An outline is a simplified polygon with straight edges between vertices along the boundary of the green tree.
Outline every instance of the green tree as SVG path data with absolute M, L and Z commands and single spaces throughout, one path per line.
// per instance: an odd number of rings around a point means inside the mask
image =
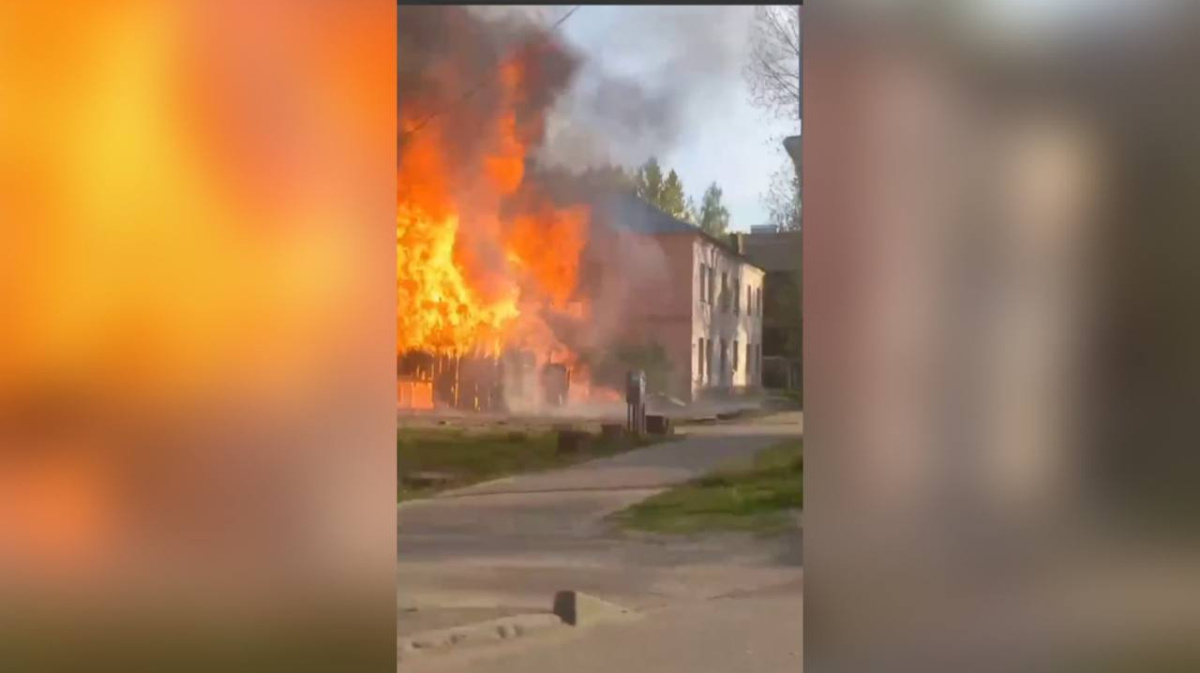
M 687 199 L 682 183 L 676 171 L 672 169 L 664 182 L 658 205 L 663 211 L 681 220 L 689 220 L 689 211 Z
M 659 206 L 663 191 L 663 178 L 661 168 L 655 157 L 651 157 L 645 164 L 638 168 L 634 178 L 634 185 L 637 195 L 648 202 Z
M 684 220 L 693 225 L 699 226 L 700 210 L 691 196 L 686 197 L 685 214 Z
M 706 232 L 715 236 L 721 236 L 725 234 L 729 224 L 730 215 L 728 210 L 722 203 L 723 192 L 714 181 L 706 190 L 703 195 L 701 205 L 695 217 L 697 225 Z
M 633 179 L 635 191 L 641 198 L 657 207 L 664 212 L 676 218 L 694 223 L 694 207 L 687 197 L 681 180 L 676 172 L 672 169 L 664 179 L 658 159 L 652 156 L 646 163 L 639 167 Z
M 589 371 L 593 384 L 606 386 L 616 390 L 624 390 L 625 378 L 631 370 L 640 370 L 646 373 L 647 380 L 647 392 L 653 394 L 678 394 L 683 391 L 672 391 L 670 378 L 673 370 L 673 366 L 664 347 L 657 341 L 639 342 L 635 341 L 624 341 L 603 348 L 580 352 L 580 361 Z

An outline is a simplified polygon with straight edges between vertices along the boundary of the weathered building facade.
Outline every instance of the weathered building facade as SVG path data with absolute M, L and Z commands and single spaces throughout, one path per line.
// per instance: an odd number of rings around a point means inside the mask
M 609 203 L 605 220 L 626 236 L 623 248 L 627 251 L 650 248 L 650 258 L 656 257 L 662 271 L 649 273 L 626 261 L 628 271 L 642 276 L 622 308 L 624 323 L 622 338 L 626 341 L 660 344 L 670 365 L 664 392 L 685 401 L 714 396 L 734 395 L 761 387 L 763 344 L 764 272 L 729 244 L 634 197 L 622 195 Z
M 764 271 L 764 310 L 762 319 L 763 368 L 762 383 L 765 387 L 793 390 L 801 390 L 803 377 L 802 354 L 803 339 L 802 278 L 803 238 L 800 230 L 782 230 L 773 225 L 752 226 L 750 234 L 733 234 L 734 245 L 749 260 Z M 801 172 L 802 144 L 800 135 L 784 139 L 784 146 L 793 162 L 798 176 Z
M 796 390 L 802 386 L 802 278 L 801 274 L 802 240 L 800 232 L 756 228 L 751 233 L 737 235 L 739 243 L 747 257 L 764 270 L 764 310 L 762 321 L 764 364 L 763 384 L 767 387 Z

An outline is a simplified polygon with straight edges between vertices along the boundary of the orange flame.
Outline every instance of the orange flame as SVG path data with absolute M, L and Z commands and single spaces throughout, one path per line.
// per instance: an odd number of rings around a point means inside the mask
M 379 182 L 392 162 L 395 100 L 381 83 L 394 78 L 394 9 L 332 3 L 131 0 L 113 3 L 4 3 L 0 10 L 0 427 L 0 594 L 10 596 L 16 576 L 65 578 L 100 584 L 150 569 L 206 576 L 217 549 L 245 569 L 268 560 L 270 544 L 293 549 L 289 533 L 254 514 L 214 530 L 201 514 L 244 500 L 247 513 L 272 510 L 264 502 L 321 502 L 339 487 L 299 485 L 306 470 L 344 460 L 305 440 L 289 441 L 286 459 L 271 449 L 327 418 L 321 391 L 344 385 L 351 396 L 361 390 L 382 330 L 366 328 L 390 254 L 379 246 L 379 214 L 387 221 L 390 181 Z M 276 465 L 285 459 L 288 466 L 239 491 L 247 465 Z M 289 552 L 290 568 L 315 567 L 313 559 Z M 137 586 L 156 593 L 168 585 L 147 575 Z M 302 419 L 293 424 L 273 423 L 273 416 Z M 303 535 L 324 539 L 320 524 Z M 356 438 L 354 452 L 372 444 Z
M 400 126 L 404 135 L 399 156 L 398 265 L 398 352 L 420 351 L 454 355 L 477 352 L 497 354 L 507 347 L 529 348 L 543 354 L 565 350 L 544 322 L 545 309 L 564 310 L 575 292 L 590 213 L 585 206 L 561 208 L 550 203 L 526 178 L 525 163 L 531 146 L 540 141 L 541 121 L 518 109 L 528 97 L 522 61 L 514 59 L 502 65 L 498 82 L 501 104 L 490 125 L 475 140 L 483 150 L 476 165 L 452 167 L 444 127 L 414 113 L 402 113 Z

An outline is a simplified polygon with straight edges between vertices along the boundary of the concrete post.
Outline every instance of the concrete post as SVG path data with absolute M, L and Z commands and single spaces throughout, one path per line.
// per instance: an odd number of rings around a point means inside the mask
M 630 433 L 640 438 L 645 432 L 645 407 L 646 385 L 645 373 L 639 370 L 628 372 L 627 381 L 627 400 L 628 410 L 627 419 Z

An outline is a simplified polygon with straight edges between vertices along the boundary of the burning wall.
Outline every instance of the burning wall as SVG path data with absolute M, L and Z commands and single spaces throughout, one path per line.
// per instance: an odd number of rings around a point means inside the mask
M 539 370 L 551 364 L 576 365 L 576 355 L 552 327 L 587 320 L 589 305 L 577 292 L 580 260 L 587 241 L 591 212 L 583 203 L 560 203 L 528 169 L 528 158 L 544 139 L 546 114 L 557 96 L 565 90 L 576 67 L 576 58 L 546 33 L 524 24 L 481 20 L 462 7 L 402 7 L 399 12 L 398 293 L 398 345 L 402 396 L 415 407 L 437 402 L 479 408 L 481 398 L 491 403 L 495 394 L 477 392 L 522 369 L 499 357 L 506 353 L 531 353 Z M 464 386 L 470 386 L 470 403 L 464 403 Z M 576 383 L 587 381 L 583 372 L 575 372 Z M 469 382 L 462 377 L 468 370 L 475 374 Z

